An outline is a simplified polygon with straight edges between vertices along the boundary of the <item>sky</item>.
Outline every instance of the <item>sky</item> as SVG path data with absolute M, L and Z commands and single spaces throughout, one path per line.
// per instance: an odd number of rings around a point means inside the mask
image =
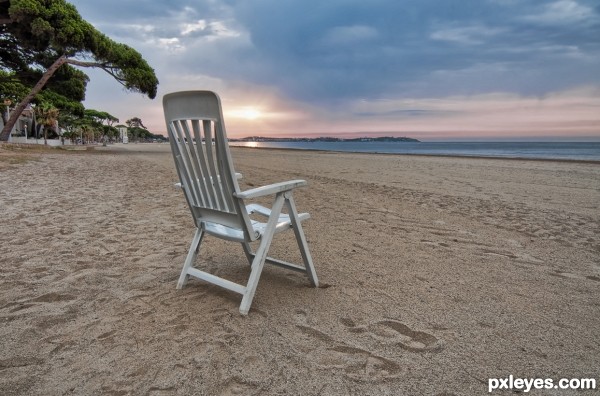
M 125 90 L 104 71 L 85 69 L 90 78 L 84 106 L 108 112 L 122 121 L 139 116 L 151 132 L 165 134 L 161 96 L 174 91 L 202 89 L 213 90 L 221 96 L 228 137 L 260 136 L 407 136 L 426 141 L 542 140 L 600 141 L 600 2 L 594 0 L 173 0 L 167 2 L 155 0 L 71 0 L 85 20 L 114 40 L 134 47 L 150 63 L 160 82 L 155 100 Z

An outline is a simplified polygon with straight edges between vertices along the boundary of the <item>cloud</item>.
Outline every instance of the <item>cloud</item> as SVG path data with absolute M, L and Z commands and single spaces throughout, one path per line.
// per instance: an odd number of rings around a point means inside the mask
M 210 40 L 214 40 L 225 37 L 239 37 L 241 33 L 227 27 L 226 22 L 218 20 L 208 21 L 202 19 L 192 23 L 184 23 L 181 30 L 181 36 L 197 36 L 204 37 Z
M 175 51 L 179 51 L 184 49 L 184 48 L 181 44 L 179 39 L 176 37 L 172 37 L 174 38 L 162 38 L 154 39 L 150 40 L 150 42 L 159 47 L 164 48 L 168 50 Z
M 571 0 L 561 0 L 540 5 L 536 2 L 486 1 L 465 0 L 458 5 L 425 0 L 400 2 L 379 0 L 367 4 L 363 1 L 281 1 L 271 0 L 237 1 L 200 1 L 191 6 L 185 2 L 174 1 L 163 14 L 157 14 L 156 2 L 146 0 L 143 5 L 127 12 L 123 3 L 110 1 L 104 9 L 116 11 L 102 19 L 91 20 L 108 33 L 133 45 L 179 52 L 179 57 L 168 62 L 161 58 L 169 55 L 155 52 L 149 54 L 150 59 L 184 73 L 193 71 L 225 79 L 235 79 L 279 87 L 293 99 L 329 102 L 360 96 L 374 97 L 397 92 L 425 95 L 448 95 L 456 84 L 438 81 L 440 76 L 471 76 L 477 83 L 462 82 L 463 90 L 474 93 L 501 89 L 505 83 L 512 86 L 519 75 L 530 77 L 534 68 L 538 77 L 523 85 L 526 94 L 566 88 L 558 79 L 550 77 L 571 70 L 576 58 L 580 60 L 576 77 L 567 73 L 568 84 L 581 85 L 595 75 L 600 59 L 600 47 L 597 39 L 600 35 L 600 19 L 591 5 Z M 486 70 L 480 65 L 501 65 L 505 70 L 483 85 Z M 563 24 L 549 32 L 548 22 L 559 21 L 587 21 L 587 26 Z M 102 17 L 94 12 L 94 18 Z
M 597 21 L 597 16 L 593 8 L 579 3 L 573 0 L 559 0 L 545 5 L 541 13 L 527 15 L 522 18 L 523 20 L 538 23 L 552 25 L 565 25 L 577 23 L 583 23 Z
M 497 28 L 490 28 L 480 25 L 474 26 L 443 27 L 436 30 L 431 33 L 430 37 L 434 40 L 453 42 L 466 45 L 478 45 L 486 43 L 490 37 L 496 36 L 502 33 L 505 29 Z
M 191 33 L 199 31 L 203 31 L 207 28 L 207 24 L 205 20 L 198 20 L 197 22 L 191 23 L 185 23 L 182 28 L 181 30 L 181 34 L 183 35 L 187 35 Z

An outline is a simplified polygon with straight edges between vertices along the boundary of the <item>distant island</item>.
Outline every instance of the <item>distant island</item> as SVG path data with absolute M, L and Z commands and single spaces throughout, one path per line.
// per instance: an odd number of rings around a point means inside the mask
M 251 137 L 237 138 L 230 138 L 229 142 L 421 142 L 418 140 L 413 138 L 403 137 L 393 137 L 389 136 L 383 137 L 371 137 L 349 138 L 325 137 L 318 137 L 314 138 L 302 137 L 297 138 L 252 136 Z

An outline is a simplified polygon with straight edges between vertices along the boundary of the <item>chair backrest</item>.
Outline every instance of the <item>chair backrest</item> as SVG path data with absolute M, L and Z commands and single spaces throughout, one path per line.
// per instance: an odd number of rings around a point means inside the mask
M 168 94 L 163 97 L 163 108 L 172 151 L 176 167 L 185 196 L 197 226 L 201 227 L 201 222 L 211 222 L 243 231 L 247 240 L 254 240 L 255 236 L 245 206 L 233 194 L 240 191 L 237 181 L 229 149 L 219 97 L 216 93 L 209 91 L 184 91 Z

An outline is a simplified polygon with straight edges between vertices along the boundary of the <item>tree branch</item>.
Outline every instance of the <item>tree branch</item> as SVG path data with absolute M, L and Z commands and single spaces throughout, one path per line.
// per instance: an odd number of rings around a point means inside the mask
M 105 63 L 95 62 L 82 61 L 74 59 L 67 58 L 65 62 L 76 66 L 85 67 L 95 67 L 100 68 L 106 72 L 114 78 L 118 82 L 122 85 L 126 86 L 124 79 L 116 74 L 113 70 L 115 68 Z
M 101 68 L 105 66 L 105 64 L 97 62 L 89 62 L 77 60 L 75 59 L 67 58 L 65 62 L 66 63 L 75 65 L 83 67 L 101 67 Z

